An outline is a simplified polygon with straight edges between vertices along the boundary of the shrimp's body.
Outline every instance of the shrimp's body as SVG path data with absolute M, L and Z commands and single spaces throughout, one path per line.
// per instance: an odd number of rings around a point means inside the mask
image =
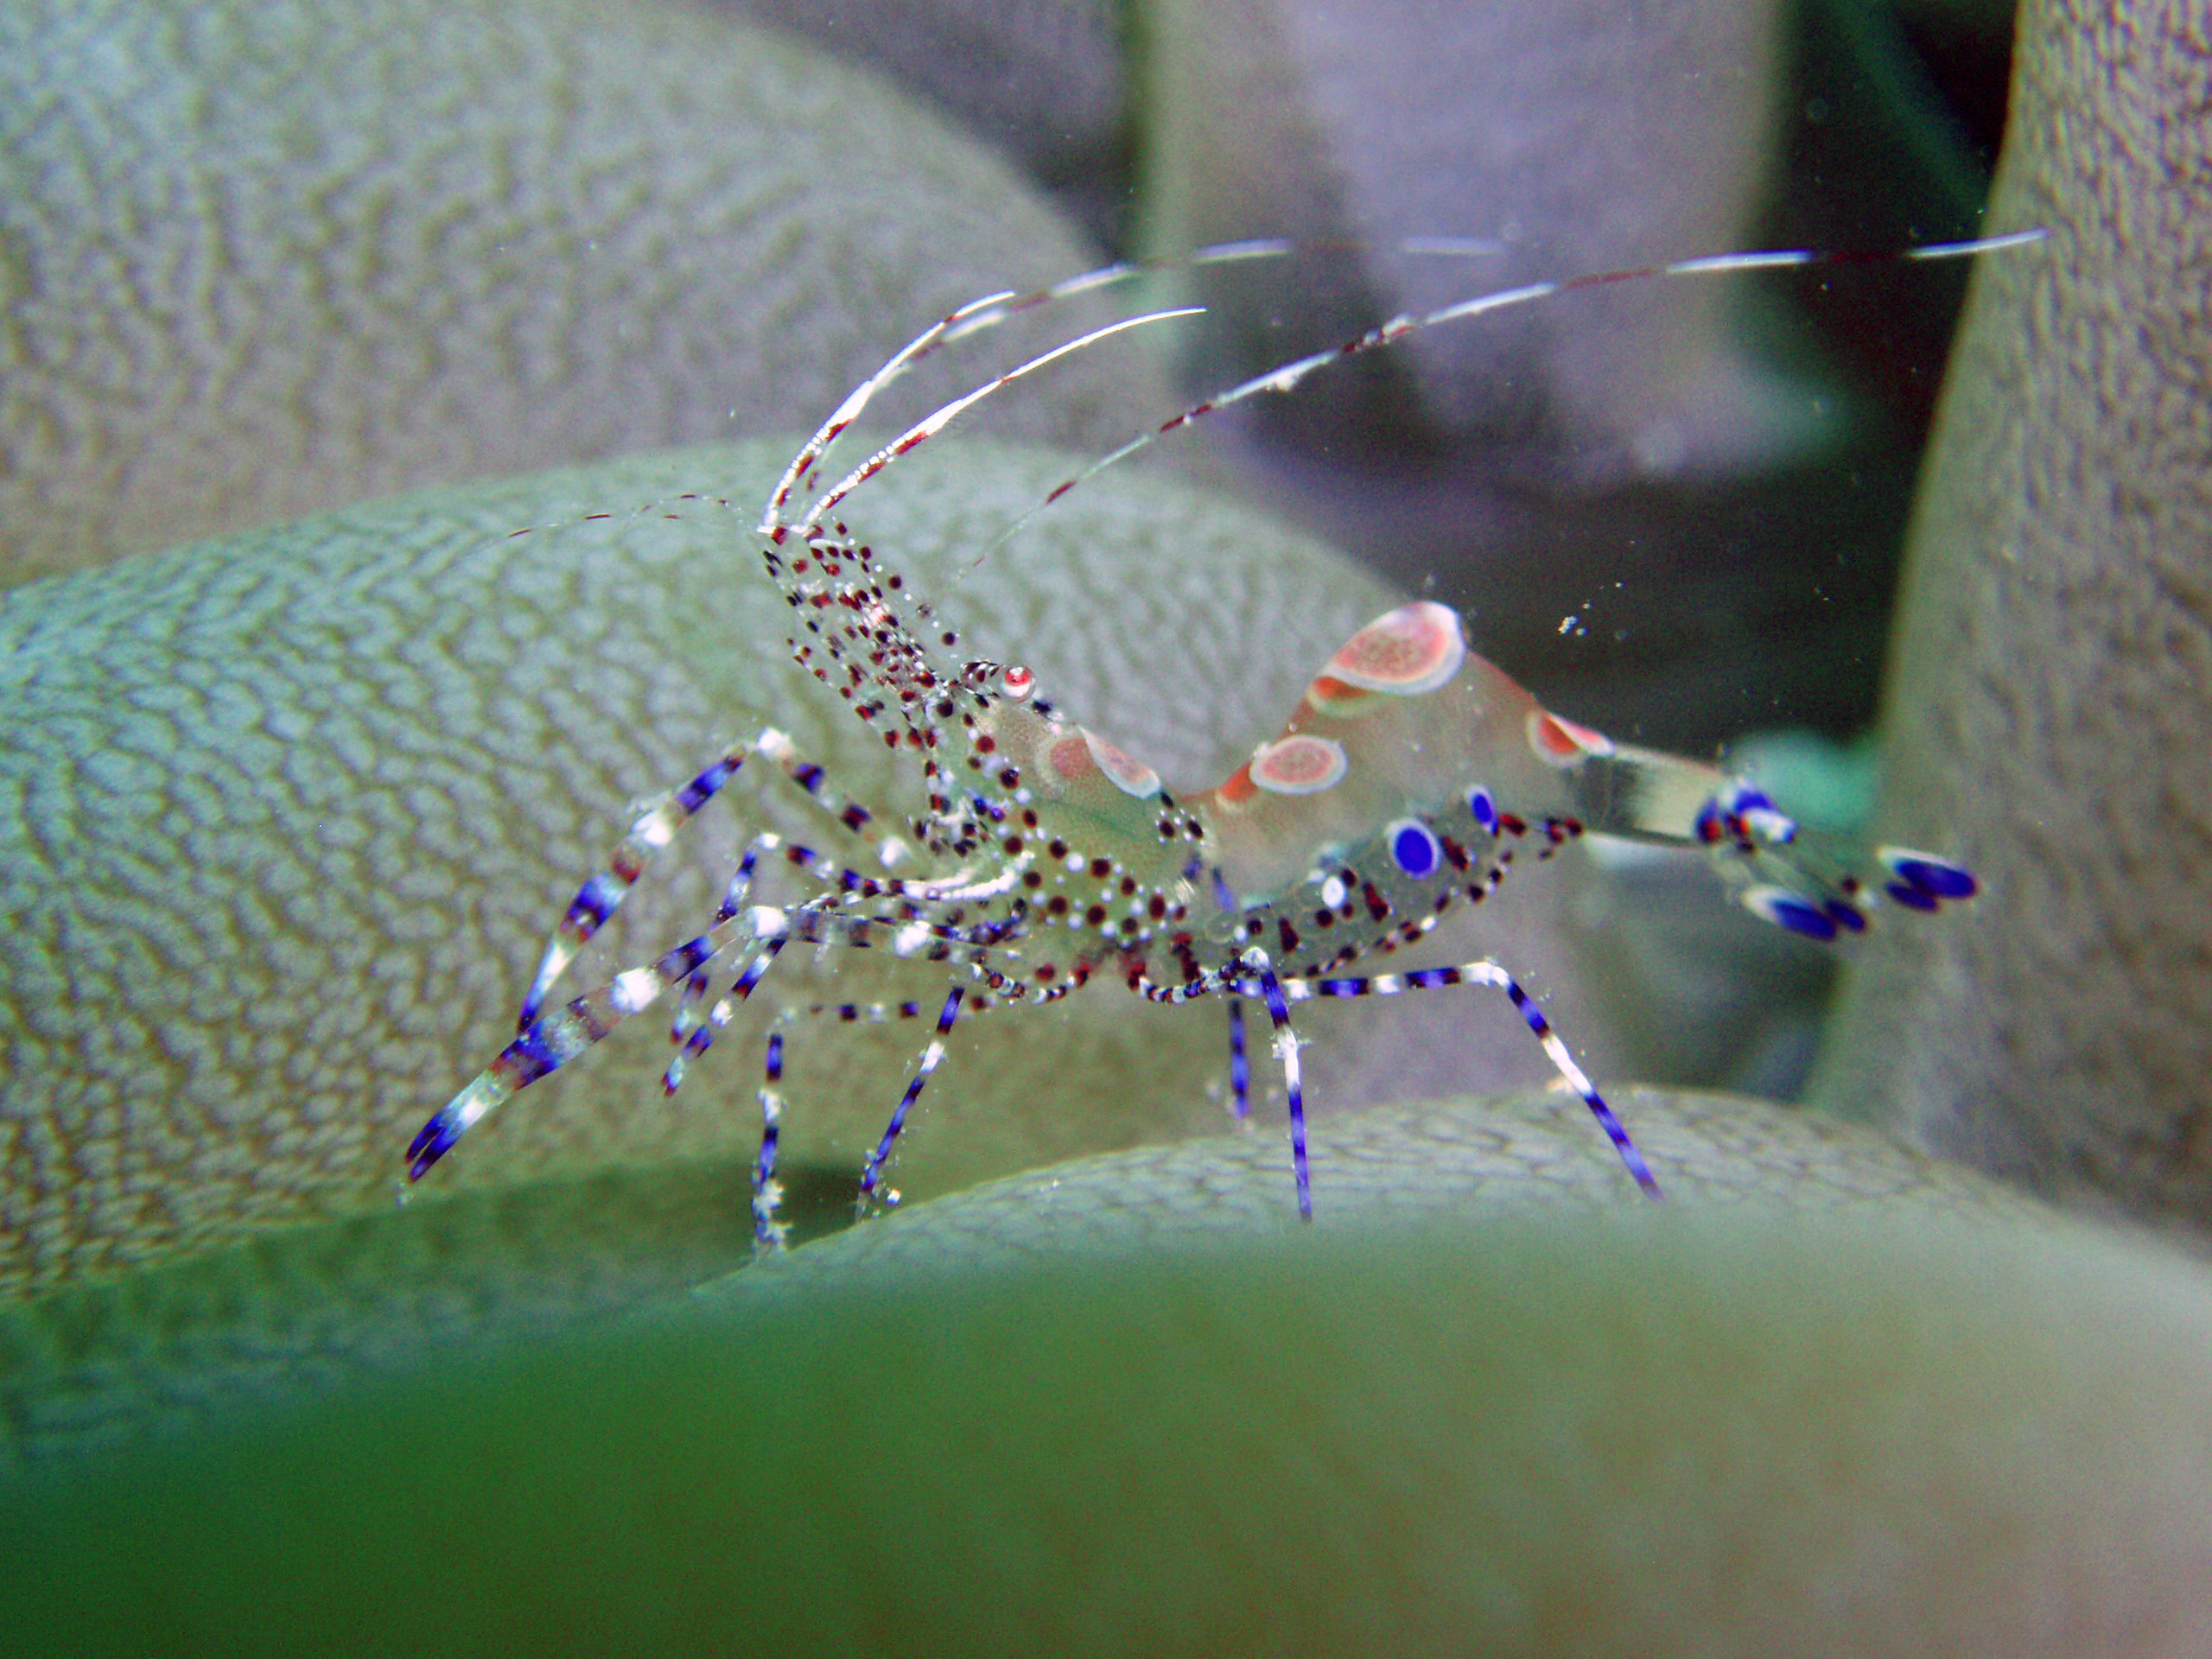
M 1768 921 L 1821 941 L 1862 930 L 1882 901 L 1922 912 L 1974 894 L 1974 876 L 1950 859 L 1902 848 L 1859 850 L 1800 830 L 1759 791 L 1703 762 L 1622 745 L 1553 713 L 1468 645 L 1459 613 L 1429 601 L 1396 607 L 1355 633 L 1318 671 L 1282 729 L 1217 786 L 1178 798 L 1151 768 L 1050 705 L 1027 668 L 956 658 L 957 640 L 893 566 L 834 517 L 840 503 L 984 397 L 1108 334 L 1185 313 L 1129 317 L 1027 362 L 932 414 L 826 486 L 823 461 L 879 391 L 918 359 L 1020 310 L 1133 275 L 1119 266 L 1027 297 L 991 296 L 932 326 L 849 397 L 785 470 L 759 526 L 764 568 L 793 607 L 793 658 L 921 767 L 925 801 L 893 831 L 768 727 L 725 752 L 687 785 L 651 806 L 570 906 L 523 1002 L 515 1039 L 426 1125 L 409 1149 L 409 1175 L 417 1179 L 483 1115 L 679 987 L 671 1091 L 790 942 L 879 948 L 944 963 L 953 977 L 932 1037 L 859 1181 L 862 1206 L 884 1198 L 883 1166 L 963 1007 L 1050 1002 L 1103 976 L 1159 1003 L 1227 1000 L 1236 1110 L 1248 1103 L 1241 1002 L 1256 997 L 1268 1012 L 1285 1078 L 1299 1209 L 1312 1213 L 1294 1002 L 1479 983 L 1503 991 L 1595 1116 L 1636 1184 L 1655 1198 L 1660 1188 L 1644 1158 L 1535 1005 L 1496 962 L 1349 977 L 1343 970 L 1425 936 L 1456 905 L 1483 900 L 1514 865 L 1590 832 L 1705 848 L 1744 904 Z M 700 934 L 549 1012 L 550 991 L 649 864 L 696 810 L 756 760 L 784 776 L 865 851 L 853 865 L 765 833 L 752 839 L 717 913 Z M 1261 393 L 1285 391 L 1328 364 L 1464 318 L 1598 282 L 1808 263 L 1795 253 L 1743 255 L 1517 289 L 1387 323 L 1337 350 L 1298 359 L 1192 407 L 1062 485 L 1048 501 L 1154 438 Z M 770 1037 L 753 1212 L 762 1245 L 781 1243 L 774 1176 L 783 1034 Z M 795 905 L 748 904 L 761 858 L 784 861 L 812 887 Z M 1967 255 L 2030 238 L 1908 250 L 1913 258 Z M 1200 257 L 1266 257 L 1270 245 L 1239 245 Z

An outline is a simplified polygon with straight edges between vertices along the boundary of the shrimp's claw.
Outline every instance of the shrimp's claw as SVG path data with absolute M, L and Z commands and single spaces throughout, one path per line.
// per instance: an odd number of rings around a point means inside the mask
M 1893 845 L 1878 847 L 1875 857 L 1891 877 L 1883 890 L 1893 900 L 1910 908 L 1932 912 L 1947 901 L 1956 902 L 1972 899 L 1980 891 L 1978 879 L 1966 867 L 1936 855 Z
M 1887 844 L 1875 849 L 1873 858 L 1883 874 L 1872 880 L 1857 873 L 1864 868 L 1864 852 L 1839 836 L 1801 829 L 1754 785 L 1738 782 L 1718 794 L 1699 816 L 1696 832 L 1721 858 L 1724 874 L 1741 885 L 1738 901 L 1763 920 L 1824 944 L 1866 931 L 1869 906 L 1883 899 L 1925 914 L 1976 896 L 1980 882 L 1964 865 L 1939 855 Z
M 1821 943 L 1834 942 L 1840 931 L 1861 931 L 1866 924 L 1863 913 L 1847 900 L 1831 899 L 1817 902 L 1787 888 L 1770 884 L 1758 884 L 1745 889 L 1739 901 L 1756 916 L 1773 925 Z

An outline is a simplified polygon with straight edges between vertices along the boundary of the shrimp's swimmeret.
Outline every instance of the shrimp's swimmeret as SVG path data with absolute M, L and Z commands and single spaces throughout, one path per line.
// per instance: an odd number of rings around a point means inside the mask
M 1656 1198 L 1660 1185 L 1634 1141 L 1522 986 L 1492 959 L 1398 973 L 1345 971 L 1421 938 L 1454 906 L 1484 900 L 1515 867 L 1591 833 L 1704 848 L 1741 903 L 1766 921 L 1823 943 L 1862 931 L 1882 905 L 1925 913 L 1974 896 L 1975 878 L 1951 857 L 1910 849 L 1858 847 L 1801 830 L 1759 790 L 1703 762 L 1620 744 L 1553 712 L 1470 647 L 1457 612 L 1420 600 L 1377 616 L 1321 664 L 1282 728 L 1217 786 L 1176 797 L 1150 766 L 1056 709 L 1026 666 L 968 658 L 894 565 L 837 518 L 839 505 L 983 399 L 1109 335 L 1190 315 L 1188 308 L 1127 317 L 1029 359 L 931 414 L 839 476 L 826 458 L 879 392 L 918 360 L 1017 313 L 1130 281 L 1141 268 L 1118 264 L 1027 296 L 988 296 L 932 325 L 850 394 L 789 464 L 758 524 L 761 564 L 792 607 L 792 658 L 919 767 L 922 804 L 896 819 L 852 799 L 772 726 L 731 746 L 685 785 L 648 807 L 569 907 L 522 1001 L 514 1039 L 427 1123 L 407 1150 L 409 1176 L 418 1179 L 487 1113 L 531 1083 L 577 1058 L 622 1022 L 677 992 L 670 1093 L 789 945 L 870 946 L 944 965 L 950 979 L 918 1064 L 858 1176 L 861 1207 L 893 1202 L 885 1166 L 963 1011 L 1041 1005 L 1105 978 L 1159 1004 L 1219 998 L 1227 1008 L 1234 1109 L 1249 1109 L 1243 1003 L 1255 998 L 1268 1013 L 1284 1079 L 1298 1209 L 1313 1213 L 1299 1052 L 1290 1007 L 1298 1002 L 1480 985 L 1503 993 L 1594 1116 L 1637 1187 Z M 695 936 L 556 1007 L 552 991 L 662 849 L 751 765 L 810 801 L 846 850 L 836 856 L 768 832 L 752 836 L 717 911 Z M 1516 287 L 1383 323 L 1355 340 L 1279 366 L 1185 410 L 1057 486 L 1035 511 L 1159 438 L 1261 394 L 1287 391 L 1327 365 L 1441 327 L 1584 286 L 1812 264 L 1832 255 L 1745 253 Z M 752 1210 L 761 1247 L 784 1243 L 776 1171 L 785 1032 L 768 1037 Z M 1897 258 L 1960 257 L 2034 241 L 2032 233 L 1904 250 Z M 803 895 L 784 905 L 750 902 L 765 861 L 791 871 Z M 1201 251 L 1189 264 L 1277 257 L 1287 245 L 1250 242 Z

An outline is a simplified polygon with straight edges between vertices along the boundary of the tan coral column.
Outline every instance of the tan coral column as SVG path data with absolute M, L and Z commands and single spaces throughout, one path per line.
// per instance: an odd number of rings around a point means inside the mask
M 1980 269 L 1916 525 L 1891 690 L 1883 825 L 1889 837 L 1964 855 L 1985 878 L 1988 894 L 1958 926 L 1887 930 L 1852 980 L 1817 1092 L 1829 1105 L 1906 1124 L 1932 1147 L 2083 1203 L 2201 1228 L 2212 1220 L 2212 1147 L 2202 1140 L 2212 1052 L 2212 22 L 2198 0 L 2135 4 L 2032 0 L 2022 18 L 2012 118 L 1989 228 L 2048 225 L 2048 242 Z

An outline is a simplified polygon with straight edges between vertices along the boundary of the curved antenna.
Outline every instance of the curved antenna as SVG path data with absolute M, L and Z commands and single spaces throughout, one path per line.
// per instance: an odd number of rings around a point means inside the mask
M 791 460 L 767 500 L 758 532 L 773 537 L 791 526 L 783 513 L 803 482 L 826 471 L 825 458 L 879 393 L 918 363 L 940 350 L 1026 313 L 1166 272 L 1286 258 L 1302 253 L 1357 247 L 1357 244 L 1274 238 L 1246 239 L 1208 245 L 1181 256 L 1117 261 L 1026 293 L 1003 290 L 971 299 L 918 334 L 845 397 Z M 1397 243 L 1397 251 L 1408 257 L 1462 259 L 1502 253 L 1509 244 L 1496 238 L 1417 235 Z M 818 504 L 807 520 L 816 522 L 827 509 Z
M 769 535 L 784 524 L 780 515 L 800 482 L 850 426 L 877 392 L 956 335 L 953 331 L 971 318 L 988 315 L 994 321 L 1011 314 L 1014 291 L 1005 290 L 970 301 L 923 331 L 849 392 L 791 461 L 765 506 L 760 532 Z
M 1415 334 L 1567 293 L 1631 282 L 1808 266 L 1932 261 L 1968 257 L 2033 244 L 2049 234 L 2041 227 L 1992 237 L 1865 252 L 1778 250 L 1707 256 L 1532 283 L 1462 299 L 1418 315 L 1401 314 L 1337 346 L 1306 353 L 1207 397 L 1096 460 L 1054 487 L 1001 531 L 969 569 L 1012 538 L 1039 514 L 1100 473 L 1120 464 L 1164 437 L 1264 393 L 1287 393 L 1323 367 L 1370 351 L 1395 345 Z
M 883 471 L 900 457 L 937 435 L 969 409 L 1011 385 L 1065 358 L 1128 330 L 1204 313 L 1204 307 L 1185 306 L 1145 313 L 1100 327 L 1023 362 L 960 397 L 938 408 L 872 454 L 821 494 L 796 526 L 785 526 L 769 520 L 761 526 L 762 532 L 779 539 L 787 528 L 797 528 L 806 537 L 818 530 L 828 515 L 857 488 Z

